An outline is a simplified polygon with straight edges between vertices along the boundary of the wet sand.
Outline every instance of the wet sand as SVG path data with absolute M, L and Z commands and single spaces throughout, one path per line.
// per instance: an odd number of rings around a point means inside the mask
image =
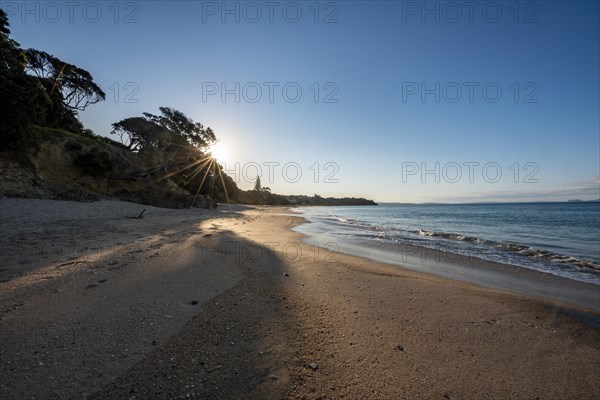
M 347 254 L 368 258 L 374 261 L 396 265 L 405 269 L 486 287 L 529 296 L 568 305 L 572 307 L 585 309 L 595 314 L 600 314 L 600 286 L 517 266 L 484 260 L 473 255 L 464 255 L 421 247 L 383 241 L 348 239 L 328 233 L 312 233 L 309 223 L 293 229 L 308 236 L 303 240 L 310 244 L 320 243 L 324 245 L 329 243 L 331 248 Z
M 599 317 L 592 311 L 558 301 L 550 301 L 433 276 L 308 245 L 291 228 L 302 221 L 284 208 L 234 209 L 230 211 L 167 210 L 113 203 L 115 209 L 95 218 L 74 216 L 69 221 L 35 218 L 36 201 L 18 205 L 0 199 L 2 223 L 0 233 L 3 249 L 20 244 L 21 248 L 56 247 L 71 240 L 76 248 L 102 249 L 53 258 L 44 250 L 33 258 L 3 251 L 0 290 L 1 345 L 0 398 L 195 398 L 371 398 L 375 399 L 428 398 L 600 398 L 600 332 L 580 317 Z M 23 216 L 5 218 L 11 207 L 23 207 Z M 148 209 L 144 219 L 132 219 L 140 207 Z

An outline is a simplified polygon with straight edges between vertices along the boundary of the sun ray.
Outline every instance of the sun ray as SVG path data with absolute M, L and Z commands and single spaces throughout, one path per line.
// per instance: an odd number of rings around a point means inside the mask
M 191 207 L 195 204 L 200 191 L 203 184 L 210 170 L 210 165 L 207 169 L 201 182 L 199 185 L 193 200 Z M 210 161 L 212 167 L 212 163 L 214 163 L 214 159 L 211 159 Z
M 191 176 L 187 179 L 184 185 L 186 185 L 192 181 L 196 176 L 199 173 L 208 165 L 208 163 L 212 161 L 211 159 L 204 161 L 199 167 L 195 169 Z
M 227 190 L 222 174 L 222 171 L 219 165 L 218 164 L 216 165 L 222 184 L 223 184 L 223 188 L 227 203 L 230 211 L 231 211 L 231 206 Z
M 203 157 L 197 159 L 173 171 L 172 171 L 157 179 L 149 181 L 146 185 L 147 187 L 153 184 L 159 183 L 181 172 L 192 169 L 190 176 L 185 181 L 184 186 L 189 184 L 202 170 L 206 168 L 206 170 L 198 187 L 195 193 L 191 207 L 195 204 L 206 179 L 211 170 L 215 173 L 219 173 L 219 179 L 223 185 L 223 189 L 227 204 L 231 210 L 231 208 L 229 196 L 220 166 L 215 155 L 209 152 L 208 154 L 204 154 Z M 161 167 L 161 164 L 159 164 L 149 169 Z
M 156 181 L 157 182 L 161 182 L 159 181 L 165 180 L 176 174 L 193 167 L 205 161 L 206 160 L 210 160 L 208 156 L 202 159 L 196 160 L 190 164 L 177 170 L 171 172 L 167 174 L 163 177 Z

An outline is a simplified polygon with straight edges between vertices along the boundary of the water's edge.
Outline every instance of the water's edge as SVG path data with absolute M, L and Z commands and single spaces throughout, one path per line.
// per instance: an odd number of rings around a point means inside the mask
M 538 271 L 454 253 L 412 245 L 395 243 L 387 241 L 344 237 L 326 232 L 315 233 L 312 228 L 315 225 L 305 218 L 307 222 L 294 227 L 293 230 L 304 235 L 303 240 L 308 244 L 320 247 L 334 258 L 336 252 L 369 259 L 375 261 L 394 265 L 407 269 L 446 278 L 475 284 L 483 287 L 502 290 L 534 297 L 574 305 L 600 315 L 600 286 Z

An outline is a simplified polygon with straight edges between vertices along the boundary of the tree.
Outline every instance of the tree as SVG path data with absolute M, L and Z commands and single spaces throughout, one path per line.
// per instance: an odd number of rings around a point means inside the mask
M 102 90 L 93 80 L 91 74 L 87 71 L 74 65 L 65 62 L 45 52 L 34 49 L 28 49 L 25 53 L 27 60 L 26 71 L 37 77 L 43 84 L 48 93 L 49 97 L 58 96 L 65 107 L 75 114 L 79 111 L 83 111 L 88 106 L 99 102 L 105 99 L 105 94 Z
M 180 168 L 184 163 L 191 168 L 199 164 L 204 155 L 203 150 L 209 145 L 216 142 L 216 137 L 211 128 L 204 128 L 202 124 L 195 122 L 183 113 L 170 107 L 160 107 L 161 115 L 156 115 L 148 113 L 143 113 L 143 117 L 137 117 L 127 118 L 112 124 L 113 129 L 111 133 L 119 136 L 122 144 L 126 145 L 131 151 L 139 151 L 149 148 L 154 148 L 162 151 L 162 164 L 165 174 L 171 167 Z
M 130 150 L 137 151 L 148 147 L 155 146 L 160 149 L 171 133 L 169 130 L 157 124 L 142 117 L 131 117 L 112 124 L 113 130 L 111 133 L 119 136 L 122 144 L 126 145 Z
M 257 191 L 261 191 L 262 187 L 261 185 L 260 176 L 257 175 L 256 182 L 255 180 L 254 190 Z
M 46 106 L 49 101 L 45 95 L 44 90 L 36 79 L 27 75 L 25 69 L 27 59 L 19 44 L 9 37 L 10 33 L 7 15 L 4 10 L 0 9 L 0 150 L 24 150 L 32 146 L 35 141 L 35 136 L 30 128 L 34 124 L 39 124 L 44 121 L 46 114 Z
M 185 187 L 189 187 L 190 181 L 204 187 L 206 172 L 208 165 L 203 151 L 206 146 L 215 142 L 216 138 L 214 133 L 210 128 L 204 129 L 203 125 L 195 122 L 183 113 L 170 107 L 160 107 L 161 115 L 156 115 L 148 113 L 143 113 L 143 117 L 135 117 L 127 118 L 112 124 L 113 129 L 111 133 L 119 136 L 121 143 L 128 147 L 131 151 L 160 150 L 160 164 L 152 169 L 156 172 L 160 167 L 174 181 Z
M 169 107 L 160 107 L 161 115 L 155 115 L 148 113 L 143 114 L 148 120 L 162 126 L 172 132 L 174 138 L 178 138 L 195 148 L 202 150 L 216 142 L 216 136 L 210 127 L 205 128 L 201 123 L 195 122 L 180 111 Z
M 71 64 L 66 63 L 47 53 L 34 49 L 22 50 L 17 42 L 9 38 L 10 32 L 7 15 L 4 9 L 0 12 L 0 149 L 24 150 L 32 147 L 36 141 L 35 132 L 31 127 L 35 124 L 62 129 L 88 136 L 92 135 L 90 131 L 85 129 L 77 117 L 77 112 L 83 110 L 88 106 L 104 99 L 106 94 L 93 82 L 92 76 L 86 71 Z

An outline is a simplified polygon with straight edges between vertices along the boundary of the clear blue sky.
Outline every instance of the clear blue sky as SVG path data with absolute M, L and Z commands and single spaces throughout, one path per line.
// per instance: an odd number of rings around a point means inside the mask
M 172 106 L 214 129 L 227 153 L 226 166 L 242 188 L 250 188 L 256 173 L 253 162 L 262 167 L 262 183 L 278 193 L 335 196 L 362 196 L 381 201 L 415 201 L 542 200 L 591 199 L 600 197 L 599 5 L 598 1 L 475 2 L 472 9 L 463 2 L 389 2 L 355 1 L 325 2 L 171 2 L 75 2 L 71 7 L 61 2 L 1 2 L 0 6 L 8 12 L 13 37 L 25 48 L 38 48 L 90 71 L 107 95 L 106 101 L 90 107 L 80 116 L 85 125 L 101 135 L 110 135 L 110 123 L 146 112 L 158 113 L 158 106 Z M 228 92 L 221 98 L 222 83 Z M 298 87 L 303 92 L 295 103 Z M 272 163 L 272 178 L 266 163 Z M 433 172 L 422 175 L 424 167 Z

